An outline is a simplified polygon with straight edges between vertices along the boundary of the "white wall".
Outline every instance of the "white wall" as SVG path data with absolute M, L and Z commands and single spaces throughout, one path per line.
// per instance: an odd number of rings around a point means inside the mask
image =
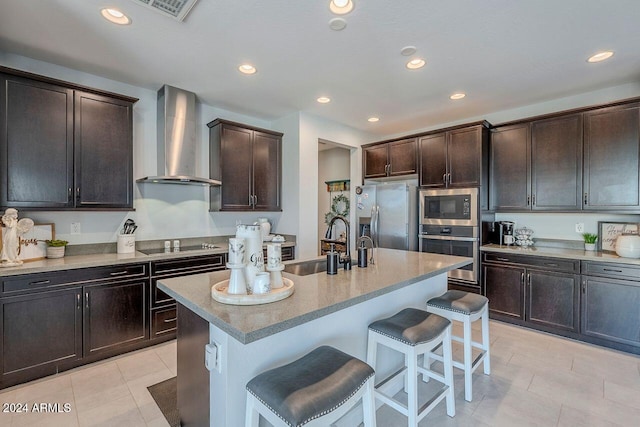
M 376 136 L 305 113 L 299 112 L 272 122 L 205 105 L 199 105 L 197 126 L 200 149 L 199 174 L 208 175 L 208 137 L 206 124 L 218 117 L 283 132 L 283 158 L 282 213 L 255 214 L 251 213 L 208 213 L 209 193 L 204 187 L 173 185 L 134 184 L 134 212 L 20 212 L 21 217 L 30 217 L 40 223 L 55 223 L 57 237 L 68 240 L 73 244 L 86 243 L 115 242 L 117 232 L 128 217 L 138 222 L 137 239 L 142 240 L 234 234 L 236 220 L 251 224 L 259 216 L 266 216 L 271 220 L 274 232 L 298 235 L 298 257 L 314 257 L 317 251 L 318 203 L 318 160 L 317 141 L 321 139 L 356 148 L 350 158 L 351 200 L 361 179 L 361 144 L 384 139 L 392 136 Z M 134 178 L 156 174 L 156 93 L 159 88 L 142 88 L 103 78 L 84 72 L 0 51 L 1 65 L 130 96 L 140 99 L 134 107 Z M 506 121 L 562 110 L 640 96 L 640 82 L 610 88 L 511 110 L 494 113 L 404 133 L 414 133 L 485 118 L 495 124 Z M 588 214 L 537 214 L 501 215 L 502 219 L 512 219 L 536 229 L 538 237 L 553 236 L 560 238 L 576 238 L 572 216 L 583 217 L 587 230 L 594 229 L 598 218 L 610 218 Z M 69 235 L 71 222 L 81 222 L 82 235 Z M 619 220 L 626 221 L 629 216 L 621 215 Z M 351 222 L 355 219 L 352 208 Z
M 271 219 L 276 232 L 280 213 L 255 214 L 251 213 L 209 213 L 209 193 L 206 187 L 181 185 L 136 184 L 134 186 L 134 212 L 36 212 L 20 211 L 20 217 L 29 217 L 40 223 L 54 223 L 57 237 L 68 240 L 72 244 L 108 242 L 115 242 L 117 231 L 128 217 L 135 220 L 139 227 L 136 233 L 138 240 L 234 234 L 236 219 L 246 223 L 253 223 L 258 216 L 265 216 Z M 156 89 L 148 89 L 129 85 L 75 70 L 16 55 L 4 53 L 0 58 L 1 65 L 104 90 L 139 98 L 134 107 L 134 179 L 157 174 L 156 137 Z M 207 123 L 217 118 L 223 118 L 269 129 L 271 122 L 205 105 L 198 104 L 197 138 L 200 142 L 198 172 L 202 176 L 208 176 L 208 132 Z M 81 222 L 81 235 L 69 235 L 71 222 Z
M 502 123 L 523 119 L 540 115 L 563 111 L 572 109 L 597 105 L 636 97 L 640 97 L 640 81 L 638 82 L 616 86 L 572 96 L 560 98 L 549 101 L 512 109 L 489 113 L 479 116 L 463 118 L 452 122 L 439 124 L 431 126 L 397 134 L 392 134 L 381 137 L 377 137 L 369 142 L 376 141 L 398 137 L 409 134 L 419 133 L 477 121 L 486 120 L 493 125 L 498 125 Z
M 366 141 L 370 140 L 371 136 L 358 130 L 305 113 L 300 113 L 299 164 L 299 226 L 297 236 L 297 257 L 304 259 L 317 256 L 317 235 L 318 213 L 317 205 L 318 197 L 318 151 L 317 146 L 318 140 L 324 140 L 355 148 L 350 154 L 350 177 L 351 183 L 350 200 L 354 200 L 355 192 L 355 186 L 361 182 L 361 155 L 360 145 Z M 355 213 L 352 208 L 350 216 L 350 223 L 355 224 Z M 351 241 L 354 242 L 355 229 L 351 226 Z
M 332 197 L 342 193 L 338 192 L 328 193 L 325 182 L 328 181 L 350 179 L 350 150 L 339 147 L 320 151 L 318 155 L 318 196 L 317 208 L 318 214 L 318 231 L 317 242 L 318 254 L 320 254 L 320 241 L 324 236 L 328 226 L 325 222 L 325 214 L 330 212 Z M 336 237 L 344 228 L 341 223 L 336 223 L 334 229 Z M 350 193 L 346 192 L 344 194 L 348 197 Z

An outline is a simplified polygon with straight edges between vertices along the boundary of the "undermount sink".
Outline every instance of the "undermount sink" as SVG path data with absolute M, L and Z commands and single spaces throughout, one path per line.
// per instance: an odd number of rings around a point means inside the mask
M 313 260 L 303 261 L 295 263 L 286 264 L 284 270 L 284 271 L 295 275 L 302 276 L 319 273 L 322 272 L 326 272 L 327 268 L 327 259 L 315 259 Z M 357 265 L 353 259 L 352 261 L 352 265 Z M 343 265 L 339 265 L 339 269 L 341 269 Z

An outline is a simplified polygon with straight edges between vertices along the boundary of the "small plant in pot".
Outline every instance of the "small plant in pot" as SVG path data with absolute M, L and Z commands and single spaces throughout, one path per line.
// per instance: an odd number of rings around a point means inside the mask
M 60 258 L 64 257 L 65 253 L 65 248 L 69 241 L 64 240 L 52 239 L 53 240 L 47 240 L 45 241 L 47 245 L 46 254 L 47 258 Z
M 582 235 L 584 240 L 585 246 L 585 250 L 595 250 L 596 243 L 598 238 L 598 234 L 588 233 L 583 233 Z

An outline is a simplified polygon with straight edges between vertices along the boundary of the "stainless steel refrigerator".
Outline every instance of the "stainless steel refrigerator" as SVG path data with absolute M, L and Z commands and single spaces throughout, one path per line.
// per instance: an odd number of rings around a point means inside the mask
M 418 219 L 417 194 L 417 186 L 405 182 L 401 183 L 385 183 L 364 185 L 356 188 L 356 200 L 357 236 L 369 235 L 373 240 L 376 247 L 409 250 L 416 251 L 418 247 L 417 228 Z

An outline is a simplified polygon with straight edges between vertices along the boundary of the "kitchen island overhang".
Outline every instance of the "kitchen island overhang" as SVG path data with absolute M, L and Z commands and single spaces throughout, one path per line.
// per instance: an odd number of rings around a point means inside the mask
M 386 249 L 376 249 L 376 264 L 363 268 L 354 267 L 351 271 L 340 270 L 336 276 L 319 273 L 306 276 L 283 274 L 295 282 L 295 291 L 291 297 L 274 303 L 250 306 L 235 306 L 218 303 L 211 298 L 211 285 L 228 278 L 230 272 L 219 272 L 160 280 L 158 288 L 175 298 L 180 305 L 194 313 L 209 324 L 209 343 L 216 346 L 219 366 L 209 372 L 210 426 L 242 425 L 244 421 L 245 384 L 258 373 L 298 358 L 319 345 L 327 344 L 365 360 L 368 324 L 377 319 L 393 314 L 403 308 L 410 307 L 425 309 L 426 300 L 447 291 L 447 272 L 472 263 L 470 258 Z M 400 359 L 391 354 L 378 358 L 383 363 L 377 367 L 383 375 L 396 368 Z M 178 358 L 180 359 L 180 326 L 179 328 Z M 203 365 L 205 349 L 201 348 Z M 178 382 L 181 373 L 179 363 Z

